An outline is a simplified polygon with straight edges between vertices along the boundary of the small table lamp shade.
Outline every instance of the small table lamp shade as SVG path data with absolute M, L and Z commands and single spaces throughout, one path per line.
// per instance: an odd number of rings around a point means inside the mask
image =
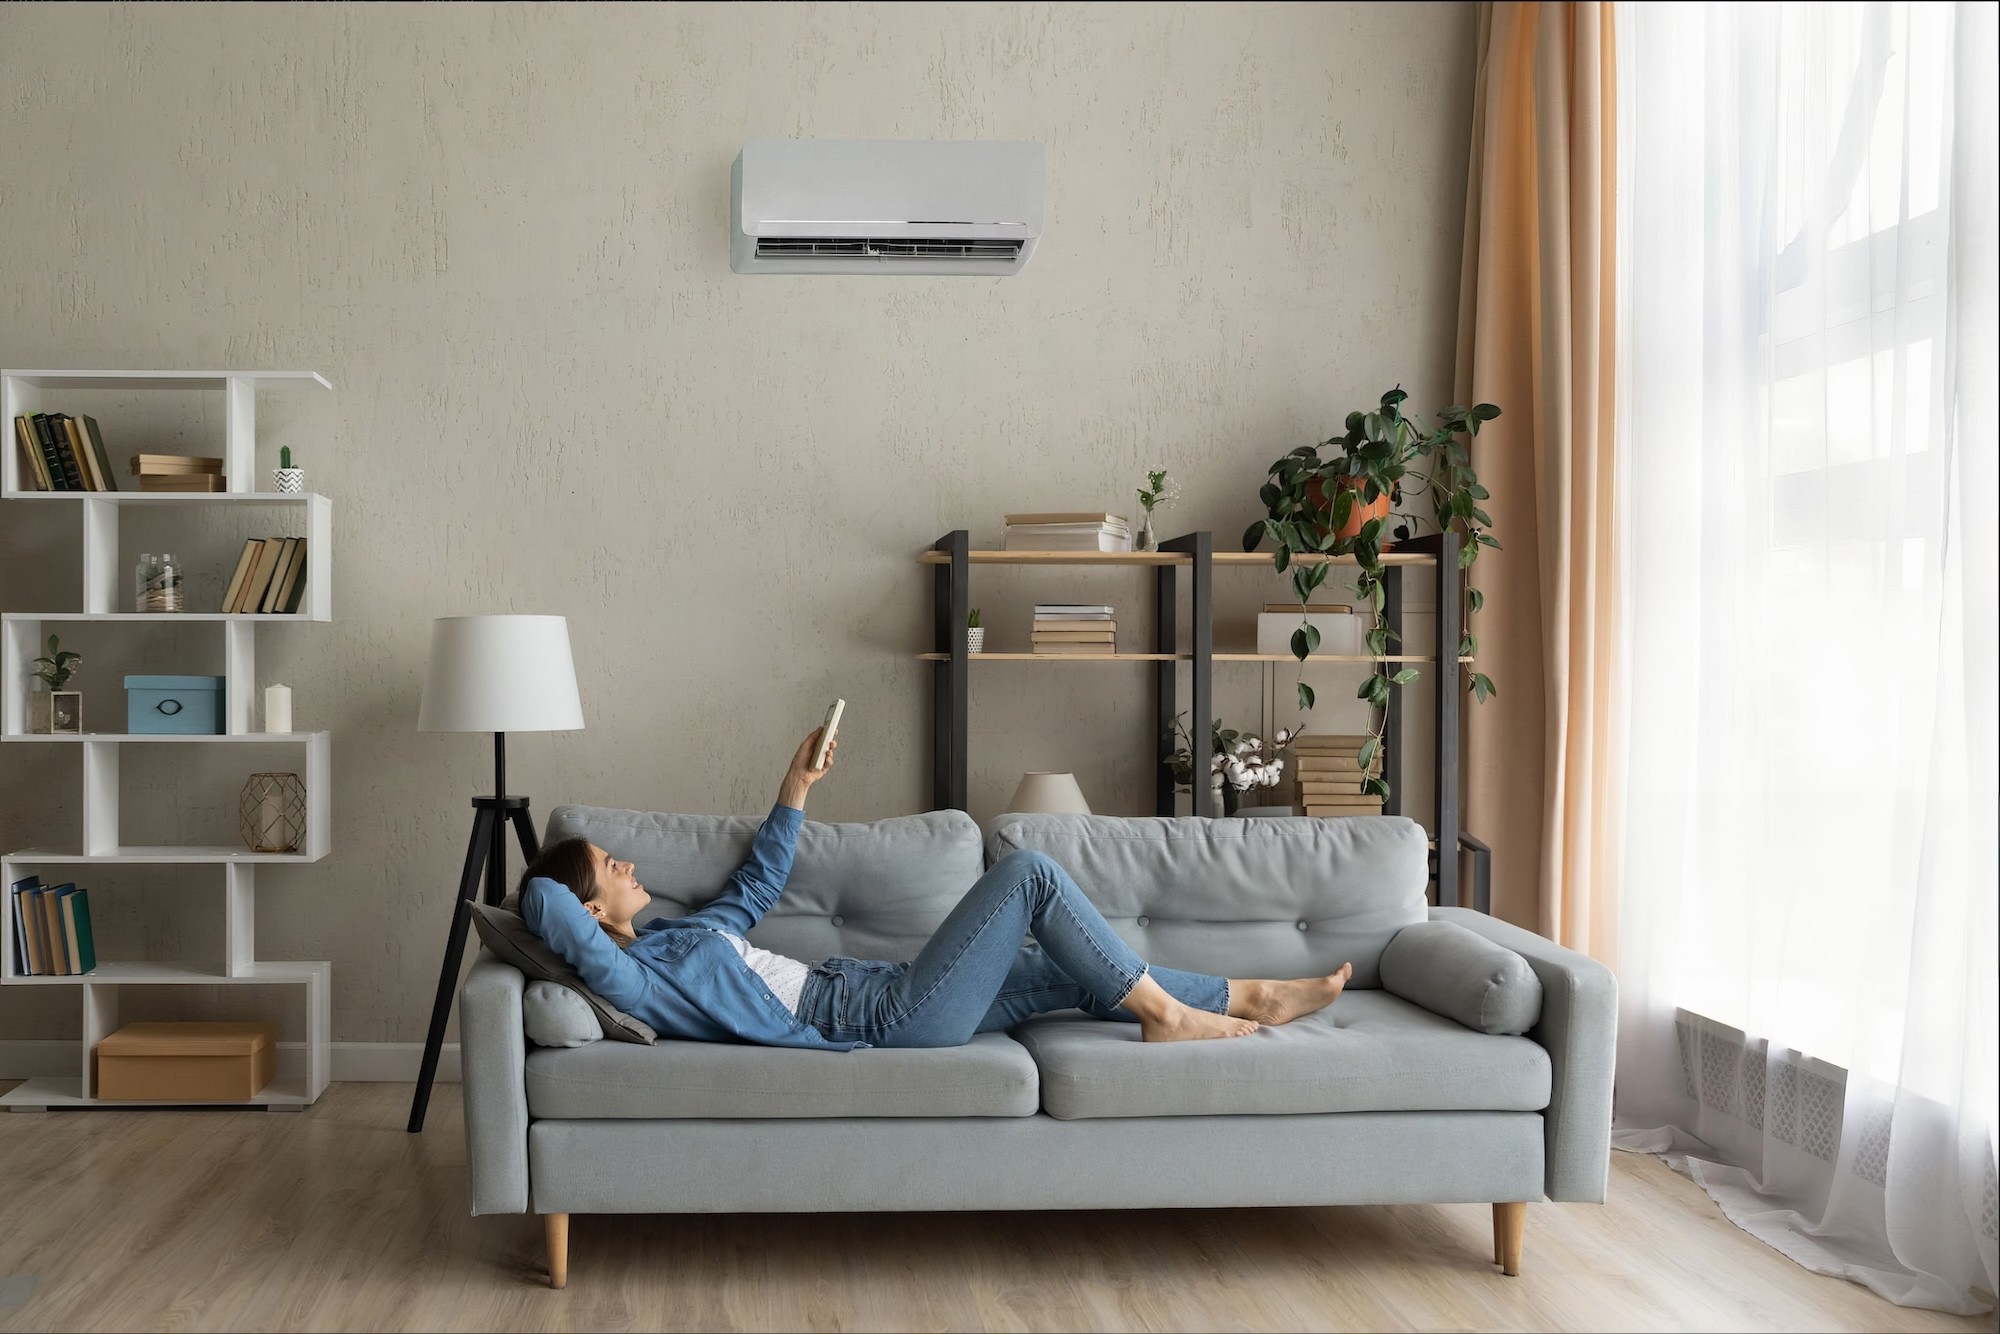
M 419 731 L 507 733 L 511 732 L 581 730 L 584 724 L 565 617 L 540 615 L 476 615 L 435 619 L 418 720 Z
M 1016 789 L 1007 811 L 1020 813 L 1091 814 L 1090 809 L 1072 773 L 1031 772 L 1024 775 Z

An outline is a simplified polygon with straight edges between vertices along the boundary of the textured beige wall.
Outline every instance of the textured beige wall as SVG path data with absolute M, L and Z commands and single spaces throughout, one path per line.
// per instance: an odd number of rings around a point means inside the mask
M 562 800 L 700 811 L 761 811 L 790 748 L 836 693 L 850 700 L 839 774 L 815 793 L 815 817 L 851 821 L 921 809 L 927 800 L 926 583 L 913 554 L 951 527 L 994 545 L 1005 510 L 1128 506 L 1146 467 L 1168 467 L 1186 491 L 1167 528 L 1212 527 L 1226 547 L 1254 516 L 1263 465 L 1399 380 L 1427 407 L 1449 393 L 1474 34 L 1462 5 L 574 6 L 8 6 L 0 15 L 0 229 L 8 237 L 0 359 L 6 366 L 314 367 L 336 392 L 262 399 L 265 452 L 289 442 L 336 509 L 336 624 L 260 633 L 259 677 L 294 685 L 299 726 L 335 732 L 335 854 L 321 865 L 261 874 L 260 954 L 334 959 L 337 1040 L 419 1040 L 473 795 L 491 784 L 483 740 L 413 731 L 429 619 L 473 611 L 561 612 L 570 618 L 589 730 L 514 738 L 510 775 L 542 812 Z M 753 136 L 1027 138 L 1048 146 L 1047 234 L 1029 270 L 1013 279 L 737 277 L 727 270 L 728 165 Z M 1101 811 L 1145 811 L 1148 703 L 1139 667 L 992 667 L 975 673 L 973 814 L 994 814 L 1024 768 L 1073 768 Z M 198 957 L 220 934 L 219 872 L 103 874 L 112 952 Z M 157 822 L 226 840 L 245 763 L 127 749 L 126 838 Z M 77 517 L 15 503 L 0 512 L 0 605 L 14 611 L 77 605 Z M 0 843 L 75 840 L 80 756 L 64 747 L 0 747 Z M 124 671 L 220 670 L 220 634 L 209 627 L 85 631 L 91 708 L 117 716 Z M 994 641 L 1021 637 L 1036 598 L 1102 598 L 1146 634 L 1144 577 L 1043 572 L 976 576 Z M 115 449 L 207 449 L 220 429 L 198 402 L 93 399 Z M 217 598 L 244 527 L 129 515 L 125 555 L 172 545 L 196 574 L 196 598 Z M 74 994 L 0 992 L 0 1039 L 75 1033 Z M 1233 720 L 1255 721 L 1256 674 L 1237 668 L 1218 699 Z M 1246 606 L 1281 591 L 1238 573 L 1220 591 Z

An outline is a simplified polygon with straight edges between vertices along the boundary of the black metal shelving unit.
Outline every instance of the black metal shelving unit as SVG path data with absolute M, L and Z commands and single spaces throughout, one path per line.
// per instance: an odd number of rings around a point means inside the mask
M 1154 574 L 1155 644 L 1151 654 L 1117 655 L 1150 666 L 1155 706 L 1153 761 L 1156 814 L 1173 816 L 1176 793 L 1166 765 L 1173 751 L 1172 722 L 1180 710 L 1178 665 L 1190 663 L 1189 717 L 1210 718 L 1215 657 L 1213 639 L 1213 572 L 1217 562 L 1212 533 L 1200 530 L 1162 543 L 1160 553 L 1137 559 L 1053 554 L 1044 562 L 1027 553 L 1008 553 L 995 564 L 1145 565 Z M 1460 827 L 1460 697 L 1455 660 L 1462 627 L 1458 536 L 1448 533 L 1409 540 L 1395 549 L 1403 559 L 1386 568 L 1384 617 L 1399 636 L 1404 633 L 1405 581 L 1412 571 L 1430 571 L 1437 581 L 1438 703 L 1434 772 L 1437 806 L 1431 867 L 1438 903 L 1457 907 L 1461 902 L 1459 851 L 1473 857 L 1472 906 L 1490 912 L 1490 848 Z M 956 530 L 939 539 L 923 560 L 933 568 L 933 649 L 925 656 L 932 666 L 932 809 L 966 808 L 969 760 L 967 615 L 970 608 L 970 568 L 974 561 L 966 530 Z M 1402 691 L 1391 691 L 1384 731 L 1384 776 L 1392 791 L 1386 813 L 1404 815 L 1398 738 L 1403 719 Z M 1189 651 L 1178 650 L 1181 577 L 1188 578 Z M 1217 815 L 1213 793 L 1198 785 L 1192 798 L 1195 815 Z M 1226 561 L 1240 565 L 1244 558 L 1232 553 Z M 1453 856 L 1439 857 L 1439 848 L 1455 849 Z

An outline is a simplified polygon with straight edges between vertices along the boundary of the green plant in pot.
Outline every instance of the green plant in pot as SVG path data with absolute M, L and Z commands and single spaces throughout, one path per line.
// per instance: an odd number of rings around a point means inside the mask
M 82 693 L 63 689 L 83 660 L 81 654 L 60 648 L 59 636 L 51 634 L 47 642 L 48 654 L 34 659 L 32 677 L 43 688 L 31 694 L 30 731 L 41 734 L 81 732 Z
M 1394 540 L 1408 540 L 1418 516 L 1397 507 L 1428 500 L 1432 526 L 1460 535 L 1459 567 L 1469 571 L 1483 547 L 1501 546 L 1491 533 L 1492 519 L 1480 505 L 1491 496 L 1473 469 L 1468 445 L 1483 423 L 1502 415 L 1497 405 L 1449 406 L 1437 413 L 1437 424 L 1428 428 L 1402 411 L 1408 396 L 1399 386 L 1382 395 L 1377 409 L 1348 413 L 1343 434 L 1293 450 L 1272 464 L 1258 495 L 1268 514 L 1244 532 L 1245 552 L 1270 542 L 1275 570 L 1288 573 L 1301 608 L 1301 625 L 1291 636 L 1291 651 L 1302 664 L 1320 646 L 1320 631 L 1305 618 L 1305 608 L 1333 568 L 1327 561 L 1300 562 L 1302 556 L 1352 557 L 1358 569 L 1354 587 L 1373 620 L 1363 639 L 1372 658 L 1388 657 L 1399 637 L 1384 619 L 1384 555 Z M 1372 706 L 1371 733 L 1356 758 L 1365 771 L 1380 749 L 1390 691 L 1418 679 L 1416 666 L 1380 662 L 1356 692 Z M 1480 703 L 1497 692 L 1490 678 L 1461 663 L 1464 684 Z M 1462 626 L 1483 604 L 1482 594 L 1461 579 Z M 1387 800 L 1390 790 L 1381 776 L 1365 777 L 1363 790 Z M 1300 708 L 1312 710 L 1316 698 L 1302 676 L 1296 683 Z M 1477 641 L 1469 628 L 1461 635 L 1457 656 L 1471 657 Z

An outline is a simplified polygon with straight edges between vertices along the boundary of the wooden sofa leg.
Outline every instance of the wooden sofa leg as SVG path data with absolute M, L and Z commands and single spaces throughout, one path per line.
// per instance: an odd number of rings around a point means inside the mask
M 1506 1276 L 1518 1276 L 1519 1272 L 1527 1206 L 1525 1202 L 1506 1202 L 1492 1204 L 1495 1244 L 1495 1263 L 1500 1264 Z
M 550 1288 L 563 1289 L 567 1283 L 569 1215 L 565 1213 L 544 1214 Z

